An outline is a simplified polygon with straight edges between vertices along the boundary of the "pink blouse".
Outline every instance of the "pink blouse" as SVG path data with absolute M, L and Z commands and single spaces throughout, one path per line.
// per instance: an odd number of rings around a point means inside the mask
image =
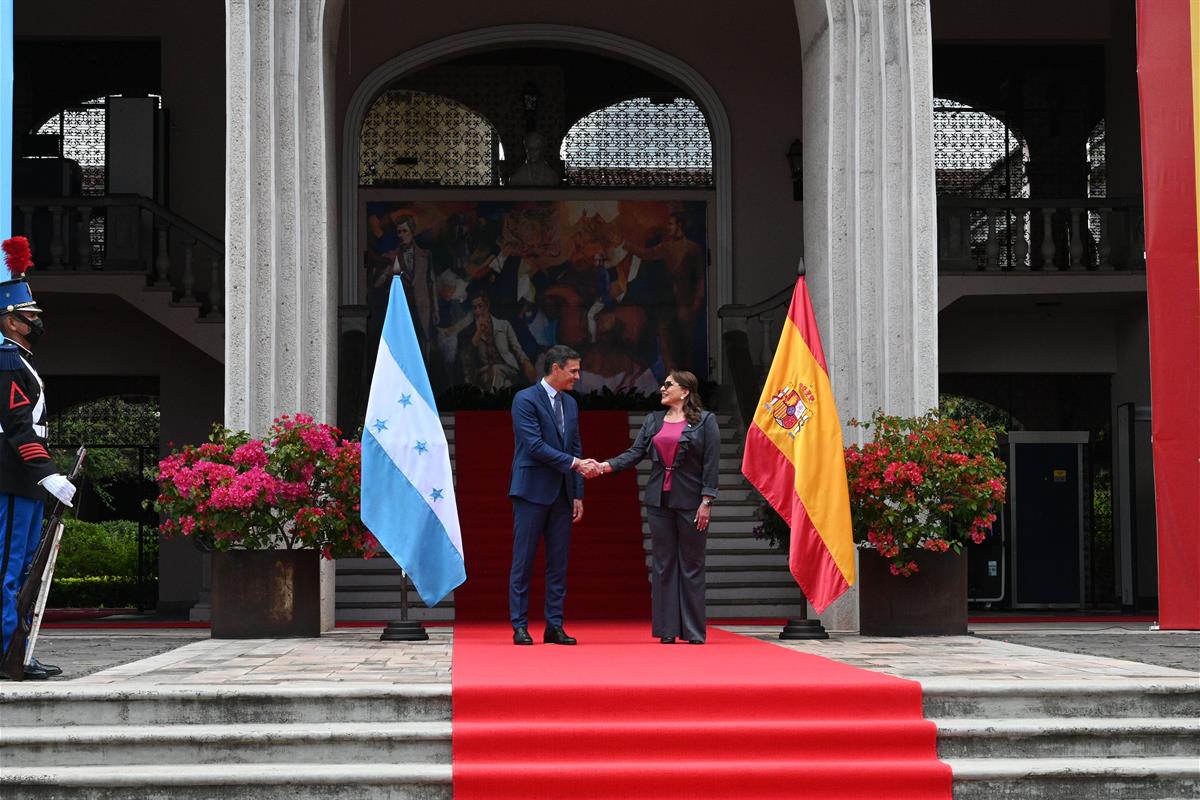
M 686 419 L 676 422 L 664 422 L 663 426 L 653 438 L 653 442 L 666 469 L 662 490 L 664 492 L 670 491 L 672 483 L 673 467 L 678 447 L 679 440 L 686 424 Z

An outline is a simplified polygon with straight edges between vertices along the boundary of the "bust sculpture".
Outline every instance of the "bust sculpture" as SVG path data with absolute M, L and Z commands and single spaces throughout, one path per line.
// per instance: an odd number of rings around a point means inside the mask
M 531 131 L 524 136 L 525 162 L 514 171 L 507 181 L 507 185 L 514 186 L 557 186 L 560 182 L 558 172 L 545 161 L 545 139 L 538 131 Z

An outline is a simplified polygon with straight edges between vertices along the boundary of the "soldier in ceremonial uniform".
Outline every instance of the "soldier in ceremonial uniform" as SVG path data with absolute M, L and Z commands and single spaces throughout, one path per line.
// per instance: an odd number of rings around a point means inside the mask
M 12 279 L 0 283 L 0 580 L 0 618 L 3 647 L 6 651 L 18 624 L 16 601 L 41 537 L 44 506 L 48 493 L 70 507 L 76 489 L 68 479 L 58 472 L 47 449 L 46 406 L 42 382 L 31 362 L 34 346 L 44 330 L 41 312 L 23 275 L 32 265 L 27 241 L 21 236 L 3 242 L 5 260 Z M 61 669 L 32 660 L 24 672 L 27 678 L 42 679 L 61 673 Z

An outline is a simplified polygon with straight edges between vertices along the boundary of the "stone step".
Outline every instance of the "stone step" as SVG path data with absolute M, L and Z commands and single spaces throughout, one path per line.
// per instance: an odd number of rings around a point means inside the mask
M 709 619 L 757 619 L 761 618 L 780 619 L 796 616 L 801 613 L 801 604 L 793 597 L 768 597 L 748 601 L 744 599 L 706 599 L 706 614 Z
M 1116 681 L 1056 682 L 1029 682 L 1025 681 L 940 679 L 922 681 L 925 717 L 935 719 L 1094 718 L 1200 718 L 1200 683 L 1193 679 L 1147 678 Z
M 61 728 L 54 726 L 25 727 L 5 725 L 0 751 L 0 770 L 19 768 L 151 763 L 156 764 L 353 763 L 369 751 L 372 763 L 449 764 L 451 757 L 451 722 L 375 722 L 365 723 L 311 723 L 291 724 L 261 723 L 222 725 L 78 725 Z
M 791 580 L 786 559 L 776 559 L 774 563 L 755 566 L 744 566 L 720 564 L 707 566 L 707 581 L 710 586 L 752 586 L 761 585 L 782 586 Z M 339 574 L 337 580 L 337 591 L 341 600 L 348 603 L 367 600 L 385 600 L 395 597 L 397 603 L 401 589 L 400 570 L 396 570 L 385 573 L 376 571 L 362 574 Z M 419 596 L 409 584 L 409 602 L 420 602 Z M 387 597 L 375 598 L 375 593 L 386 593 Z
M 31 800 L 69 797 L 96 800 L 137 797 L 141 800 L 243 800 L 300 800 L 304 798 L 389 798 L 395 800 L 448 800 L 452 799 L 451 764 L 376 764 L 368 757 L 344 763 L 316 764 L 307 763 L 275 764 L 144 764 L 109 766 L 30 767 L 6 769 L 0 776 L 0 795 Z
M 1200 719 L 1181 718 L 1095 718 L 951 719 L 937 720 L 939 758 L 1007 758 L 1086 757 L 1103 758 L 1144 756 L 1171 757 L 1192 755 L 1200 758 Z
M 400 619 L 400 607 L 398 602 L 390 606 L 378 608 L 359 608 L 351 604 L 337 606 L 336 617 L 339 622 L 386 622 Z M 454 618 L 454 610 L 452 606 L 439 605 L 431 609 L 421 604 L 409 604 L 408 619 L 428 623 L 445 623 L 452 622 Z
M 54 726 L 213 724 L 218 725 L 258 723 L 279 724 L 441 722 L 451 719 L 450 685 L 423 684 L 372 686 L 302 686 L 240 687 L 222 686 L 113 688 L 105 685 L 56 685 L 51 688 L 22 685 L 7 687 L 0 695 L 0 719 L 5 727 Z
M 1193 757 L 1126 758 L 1096 758 L 944 759 L 953 772 L 953 795 L 956 800 L 1056 800 L 1060 798 L 1085 798 L 1089 800 L 1194 800 L 1200 787 L 1200 759 Z

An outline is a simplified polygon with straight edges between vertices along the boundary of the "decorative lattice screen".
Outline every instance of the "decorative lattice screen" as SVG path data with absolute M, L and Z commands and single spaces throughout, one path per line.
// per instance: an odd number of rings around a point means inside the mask
M 643 97 L 621 102 L 591 113 L 574 124 L 562 142 L 560 154 L 565 166 L 569 184 L 577 186 L 612 187 L 707 187 L 713 184 L 711 135 L 704 114 L 694 101 L 679 97 L 665 103 Z
M 388 90 L 374 103 L 365 118 L 361 134 L 360 183 L 366 186 L 393 183 L 416 185 L 465 186 L 488 186 L 497 184 L 496 161 L 498 154 L 498 139 L 495 129 L 487 119 L 469 108 L 445 97 L 410 90 Z

